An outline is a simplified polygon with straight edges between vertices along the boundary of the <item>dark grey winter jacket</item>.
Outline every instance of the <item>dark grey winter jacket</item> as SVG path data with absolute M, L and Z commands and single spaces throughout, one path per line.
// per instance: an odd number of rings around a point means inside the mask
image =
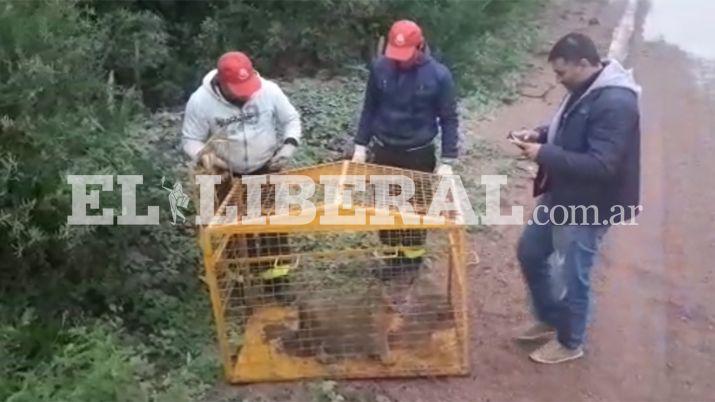
M 640 178 L 640 119 L 639 104 L 640 88 L 635 82 L 630 71 L 624 69 L 616 60 L 607 61 L 598 77 L 580 99 L 572 103 L 568 110 L 563 110 L 569 98 L 564 99 L 561 107 L 552 120 L 550 126 L 541 129 L 542 146 L 536 158 L 540 166 L 534 186 L 534 196 L 546 192 L 550 193 L 551 205 L 564 205 L 559 211 L 570 210 L 574 207 L 594 205 L 598 210 L 599 222 L 622 214 L 623 219 L 630 219 L 639 204 Z M 556 224 L 571 216 L 562 217 L 555 213 Z M 575 218 L 578 223 L 584 220 L 578 211 Z M 593 223 L 593 214 L 589 212 L 587 221 Z

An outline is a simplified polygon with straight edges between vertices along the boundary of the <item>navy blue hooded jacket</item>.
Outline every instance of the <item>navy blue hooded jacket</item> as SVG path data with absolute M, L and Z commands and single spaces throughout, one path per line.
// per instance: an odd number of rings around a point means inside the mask
M 451 74 L 447 68 L 426 54 L 414 67 L 401 71 L 393 61 L 382 56 L 372 64 L 367 86 L 363 108 L 355 144 L 367 146 L 373 137 L 384 145 L 399 149 L 408 149 L 421 147 L 432 142 L 439 132 L 440 126 L 442 133 L 442 158 L 453 159 L 458 157 L 458 117 L 454 84 Z
M 534 196 L 546 192 L 550 194 L 551 206 L 560 205 L 566 208 L 555 209 L 554 219 L 557 223 L 572 221 L 593 223 L 593 214 L 576 207 L 596 206 L 598 219 L 619 220 L 615 218 L 628 220 L 638 213 L 640 182 L 640 114 L 638 101 L 641 88 L 634 81 L 631 72 L 626 70 L 616 60 L 611 60 L 604 67 L 600 74 L 580 98 L 573 102 L 564 101 L 549 126 L 540 129 L 540 142 L 544 143 L 535 160 L 541 165 L 535 181 Z M 574 216 L 567 212 L 574 210 Z

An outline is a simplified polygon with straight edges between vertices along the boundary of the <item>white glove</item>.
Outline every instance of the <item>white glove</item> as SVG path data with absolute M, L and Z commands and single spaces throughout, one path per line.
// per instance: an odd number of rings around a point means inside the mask
M 365 163 L 367 155 L 367 148 L 366 146 L 358 145 L 356 144 L 352 158 L 352 162 L 363 163 Z
M 216 169 L 221 170 L 228 170 L 229 168 L 227 164 L 224 160 L 214 154 L 213 150 L 205 153 L 201 156 L 200 161 L 203 166 L 206 170 L 212 171 Z
M 290 143 L 284 143 L 284 145 L 277 151 L 268 164 L 268 169 L 271 171 L 278 171 L 285 167 L 289 161 L 296 149 L 296 146 Z
M 441 176 L 444 176 L 453 175 L 454 173 L 451 165 L 448 164 L 440 163 L 435 170 L 435 173 Z

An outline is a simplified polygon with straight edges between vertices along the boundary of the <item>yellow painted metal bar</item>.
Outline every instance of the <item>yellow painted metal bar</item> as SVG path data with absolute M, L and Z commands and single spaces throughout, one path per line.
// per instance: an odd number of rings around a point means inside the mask
M 223 236 L 218 246 L 215 251 L 211 254 L 211 263 L 214 264 L 219 260 L 223 252 L 226 248 L 231 236 L 226 235 L 228 236 Z
M 340 177 L 337 188 L 336 197 L 336 203 L 339 208 L 342 204 L 342 191 L 345 184 L 346 177 L 348 169 L 350 165 L 350 161 L 346 160 L 343 163 L 341 170 Z
M 225 322 L 220 299 L 220 293 L 215 268 L 215 261 L 212 260 L 212 249 L 209 234 L 202 230 L 200 233 L 200 242 L 203 250 L 206 275 L 206 281 L 209 287 L 211 301 L 216 327 L 220 354 L 224 367 L 224 371 L 227 378 L 230 378 L 231 372 L 231 359 L 228 342 Z
M 468 298 L 464 268 L 466 264 L 466 252 L 465 248 L 466 238 L 465 231 L 463 230 L 454 230 L 449 233 L 451 260 L 453 261 L 457 284 L 460 289 L 461 325 L 460 331 L 463 354 L 463 364 L 465 371 L 469 371 L 469 326 L 467 310 L 467 304 Z
M 388 247 L 376 247 L 372 249 L 342 249 L 339 251 L 325 251 L 321 252 L 317 251 L 310 251 L 302 253 L 290 253 L 277 255 L 249 257 L 242 258 L 242 257 L 230 259 L 221 259 L 221 262 L 226 263 L 244 263 L 246 264 L 273 261 L 277 258 L 282 259 L 291 259 L 309 256 L 316 258 L 340 257 L 366 255 L 371 254 L 376 251 L 385 253 L 384 258 L 393 258 L 398 256 L 400 248 L 387 246 Z M 381 256 L 375 256 L 373 257 L 381 258 Z
M 309 222 L 301 225 L 276 223 L 266 224 L 251 224 L 251 220 L 240 222 L 221 224 L 214 224 L 207 226 L 206 230 L 213 234 L 263 233 L 299 232 L 346 231 L 365 231 L 405 229 L 442 229 L 461 227 L 449 219 L 442 222 L 436 217 L 413 214 L 401 214 L 397 211 L 391 211 L 389 215 L 394 217 L 394 224 L 369 224 L 369 217 L 374 214 L 375 208 L 366 206 L 366 224 L 352 224 L 324 225 L 319 223 L 320 213 L 323 209 L 322 205 L 315 210 L 315 217 Z M 405 224 L 404 221 L 411 219 L 423 222 L 418 224 Z

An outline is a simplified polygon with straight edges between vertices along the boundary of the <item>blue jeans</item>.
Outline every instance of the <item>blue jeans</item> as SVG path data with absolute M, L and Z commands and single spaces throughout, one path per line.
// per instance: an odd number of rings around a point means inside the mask
M 536 317 L 540 321 L 550 325 L 557 330 L 558 340 L 565 347 L 574 349 L 582 345 L 584 341 L 591 297 L 590 284 L 590 274 L 602 239 L 609 226 L 563 225 L 553 225 L 549 223 L 544 225 L 530 225 L 526 226 L 518 244 L 517 255 L 524 276 L 529 288 Z M 541 207 L 538 218 L 540 222 L 548 221 L 548 213 Z

